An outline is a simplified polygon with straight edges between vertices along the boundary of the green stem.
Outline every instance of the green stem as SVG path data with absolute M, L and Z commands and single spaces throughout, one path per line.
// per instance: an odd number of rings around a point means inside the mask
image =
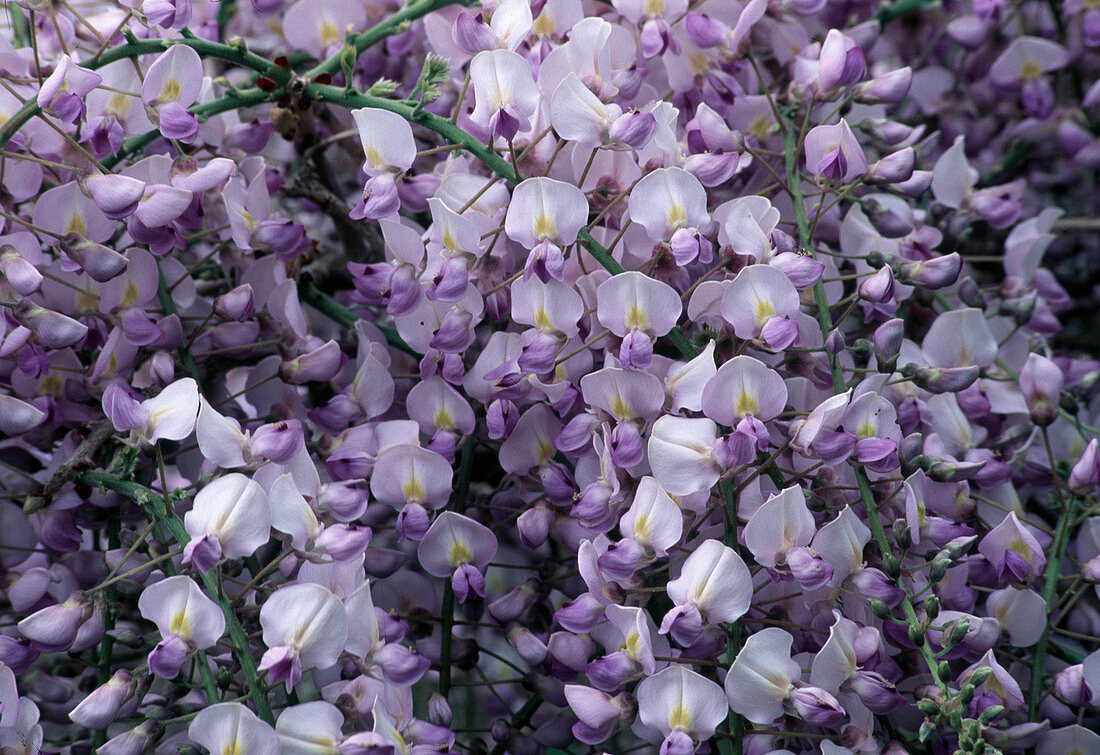
M 1046 427 L 1041 427 L 1041 433 L 1053 476 L 1056 495 L 1061 508 L 1051 548 L 1051 553 L 1045 567 L 1041 596 L 1045 602 L 1047 617 L 1041 636 L 1036 644 L 1031 666 L 1031 673 L 1028 698 L 1028 721 L 1037 721 L 1044 677 L 1045 663 L 1052 629 L 1054 625 L 1052 613 L 1058 580 L 1061 574 L 1064 555 L 1068 543 L 1070 526 L 1075 514 L 1077 500 L 1075 496 L 1068 500 L 1063 496 L 1052 449 Z
M 441 613 L 441 647 L 439 692 L 446 699 L 450 693 L 452 679 L 451 670 L 451 660 L 453 636 L 455 597 L 450 580 L 444 582 L 443 603 Z M 469 486 L 472 470 L 476 437 L 466 436 L 460 456 L 458 477 L 449 508 L 457 513 L 463 513 L 467 507 Z
M 348 43 L 353 45 L 357 56 L 387 37 L 403 31 L 409 23 L 434 11 L 455 4 L 461 4 L 468 7 L 477 3 L 470 0 L 419 0 L 408 5 L 390 17 L 362 33 L 348 37 Z M 322 73 L 335 74 L 340 68 L 340 61 L 341 51 L 330 57 L 316 66 L 306 71 L 302 76 L 309 81 Z
M 882 6 L 875 15 L 880 27 L 884 27 L 892 21 L 912 13 L 924 10 L 926 8 L 940 4 L 935 0 L 898 0 L 891 4 Z
M 738 551 L 738 517 L 736 503 L 736 487 L 732 478 L 722 481 L 721 486 L 728 522 L 725 534 L 725 542 L 728 547 Z M 739 755 L 743 752 L 744 720 L 740 714 L 731 711 L 727 722 L 731 755 Z M 741 623 L 739 619 L 730 625 L 730 631 L 727 641 L 727 663 L 731 665 L 741 649 L 743 640 Z
M 99 663 L 98 684 L 102 686 L 108 682 L 112 673 L 112 662 L 114 638 L 112 632 L 115 627 L 115 607 L 117 596 L 116 588 L 112 586 L 107 588 L 104 593 L 104 611 L 103 622 L 104 630 L 103 639 L 99 648 Z M 119 548 L 121 543 L 120 538 L 121 523 L 116 513 L 110 516 L 107 526 L 108 538 L 108 547 L 113 550 Z M 92 742 L 94 747 L 102 746 L 107 740 L 107 728 L 95 730 Z
M 227 631 L 235 649 L 234 655 L 241 667 L 251 699 L 254 703 L 260 718 L 273 725 L 274 719 L 265 686 L 261 681 L 249 644 L 248 636 L 226 597 L 220 592 L 216 572 L 212 571 L 200 575 L 209 597 L 219 604 L 225 616 Z M 168 509 L 162 496 L 156 491 L 136 482 L 121 479 L 106 472 L 93 470 L 75 472 L 72 479 L 78 483 L 114 491 L 132 500 L 164 525 L 172 535 L 181 548 L 191 540 L 180 518 Z
M 206 693 L 208 701 L 208 705 L 212 705 L 220 700 L 215 679 L 209 665 L 208 659 L 205 651 L 200 649 L 196 651 L 196 658 L 205 693 Z
M 254 88 L 245 90 L 231 90 L 221 97 L 208 103 L 196 105 L 188 109 L 202 122 L 215 115 L 232 110 L 237 110 L 277 100 L 283 96 L 284 92 L 281 88 L 268 93 Z M 108 156 L 101 161 L 104 167 L 112 168 L 128 156 L 142 149 L 161 135 L 159 129 L 153 129 L 145 133 L 126 138 L 118 153 Z
M 350 310 L 340 305 L 318 289 L 311 283 L 302 280 L 299 284 L 299 294 L 301 301 L 306 302 L 334 321 L 352 329 L 361 318 Z M 410 347 L 395 330 L 380 326 L 372 322 L 383 334 L 390 345 L 418 359 L 423 356 Z

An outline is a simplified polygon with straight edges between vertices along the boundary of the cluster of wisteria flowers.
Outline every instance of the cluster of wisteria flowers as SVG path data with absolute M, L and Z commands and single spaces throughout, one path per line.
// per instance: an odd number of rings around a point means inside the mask
M 1100 165 L 1100 11 L 1087 1 L 505 0 L 295 0 L 11 0 L 0 18 L 0 682 L 0 748 L 5 752 L 419 753 L 704 752 L 1100 752 L 1100 397 L 1100 362 L 1061 346 L 1074 299 L 1059 278 L 1096 262 L 1094 172 Z

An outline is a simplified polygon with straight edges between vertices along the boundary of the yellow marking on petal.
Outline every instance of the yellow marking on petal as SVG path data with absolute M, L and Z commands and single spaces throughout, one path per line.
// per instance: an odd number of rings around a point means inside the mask
M 221 750 L 221 755 L 244 755 L 243 751 L 237 741 L 234 739 L 233 741 L 223 746 Z
M 645 7 L 645 15 L 651 17 L 655 17 L 663 15 L 665 10 L 665 4 L 664 0 L 646 0 Z
M 647 542 L 650 538 L 652 529 L 648 514 L 643 513 L 636 518 L 634 524 L 635 538 L 642 542 Z
M 1019 537 L 1014 537 L 1009 543 L 1009 550 L 1019 555 L 1026 560 L 1029 560 L 1032 554 L 1030 547 Z
M 673 707 L 669 717 L 669 724 L 672 730 L 679 731 L 686 731 L 690 728 L 691 722 L 690 713 L 681 702 Z
M 689 59 L 693 72 L 697 75 L 704 73 L 710 66 L 710 59 L 705 53 L 697 51 L 691 54 Z
M 637 304 L 633 304 L 627 311 L 625 319 L 625 323 L 628 329 L 646 331 L 649 327 L 647 315 L 639 308 Z
M 81 288 L 81 293 L 79 294 L 77 299 L 78 303 L 78 309 L 85 310 L 94 309 L 98 304 L 99 298 L 91 292 Z
M 667 212 L 667 225 L 669 229 L 677 229 L 683 226 L 686 221 L 686 213 L 681 204 L 673 202 Z
M 540 306 L 536 309 L 535 316 L 535 326 L 545 332 L 551 332 L 556 330 L 553 325 L 547 312 L 544 306 Z
M 118 93 L 114 93 L 109 98 L 106 109 L 109 114 L 112 114 L 121 119 L 128 114 L 133 103 L 131 97 Z
M 776 314 L 775 310 L 770 301 L 763 299 L 757 299 L 754 305 L 754 314 L 758 324 L 762 324 L 772 317 Z
M 610 405 L 611 414 L 617 419 L 622 420 L 633 418 L 633 413 L 625 399 L 617 393 Z
M 123 293 L 120 304 L 121 307 L 133 307 L 137 302 L 139 294 L 139 290 L 136 284 L 133 281 L 129 281 L 126 286 Z
M 552 219 L 544 214 L 540 214 L 535 218 L 534 229 L 534 235 L 540 240 L 544 241 L 553 239 L 556 234 L 555 226 Z
M 470 563 L 472 559 L 472 551 L 463 543 L 461 543 L 456 540 L 452 544 L 449 550 L 449 559 L 451 564 L 456 567 L 461 565 Z
M 444 231 L 442 238 L 442 242 L 445 248 L 452 252 L 457 253 L 461 251 L 458 247 L 458 243 L 453 233 L 449 229 Z
M 256 225 L 254 220 L 251 215 L 247 210 L 242 209 L 238 211 L 240 216 L 245 222 L 250 230 L 254 232 L 256 229 Z
M 41 394 L 58 397 L 62 392 L 63 384 L 61 378 L 56 375 L 47 375 L 39 382 L 38 389 Z
M 870 420 L 865 420 L 858 425 L 856 433 L 857 438 L 862 439 L 876 437 L 877 433 L 877 426 Z
M 385 167 L 385 162 L 380 150 L 376 146 L 372 145 L 366 149 L 366 157 L 371 166 L 375 168 L 381 168 Z
M 180 637 L 187 638 L 190 634 L 190 622 L 183 610 L 173 612 L 169 625 L 169 629 L 170 633 Z
M 78 212 L 69 217 L 64 229 L 64 234 L 73 233 L 77 233 L 83 235 L 86 233 L 87 229 L 86 223 L 82 215 Z
M 749 129 L 749 133 L 761 141 L 765 140 L 769 136 L 773 130 L 773 122 L 766 116 L 761 116 L 752 122 Z
M 741 390 L 737 396 L 735 402 L 735 410 L 738 416 L 744 416 L 755 415 L 759 409 L 758 403 L 754 397 L 750 395 L 747 391 Z
M 330 21 L 326 19 L 322 23 L 320 31 L 320 36 L 323 47 L 328 48 L 340 41 L 340 33 L 338 28 Z
M 404 483 L 402 491 L 404 497 L 408 503 L 421 502 L 424 497 L 424 491 L 418 479 L 414 477 Z
M 554 21 L 549 13 L 544 12 L 533 22 L 532 33 L 537 37 L 550 37 L 554 32 L 555 26 Z
M 629 635 L 627 636 L 624 645 L 619 649 L 625 650 L 628 656 L 634 659 L 636 659 L 641 646 L 641 639 L 640 634 L 636 631 L 631 631 Z
M 176 77 L 171 77 L 166 81 L 161 90 L 158 99 L 163 102 L 170 102 L 176 100 L 180 96 L 182 89 L 181 83 Z
M 436 412 L 433 418 L 433 422 L 438 429 L 443 430 L 451 430 L 454 426 L 454 421 L 452 416 L 445 406 L 439 408 Z
M 538 449 L 537 458 L 538 463 L 540 466 L 544 464 L 552 458 L 555 452 L 552 442 L 546 439 L 540 438 L 537 444 Z
M 1037 79 L 1041 77 L 1043 73 L 1042 68 L 1038 62 L 1028 60 L 1024 62 L 1020 70 L 1020 76 L 1023 81 L 1029 81 Z

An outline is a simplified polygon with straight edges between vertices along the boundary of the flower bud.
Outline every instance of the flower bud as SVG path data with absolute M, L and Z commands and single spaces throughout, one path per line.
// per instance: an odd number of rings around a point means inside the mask
M 513 623 L 508 630 L 508 640 L 525 662 L 533 666 L 539 665 L 546 659 L 548 652 L 546 645 L 526 627 Z
M 883 323 L 877 327 L 873 335 L 875 358 L 880 372 L 888 374 L 895 372 L 897 360 L 904 336 L 904 321 L 899 318 L 894 318 Z
M 456 45 L 469 55 L 475 55 L 481 51 L 494 49 L 499 45 L 495 34 L 483 21 L 481 14 L 473 14 L 463 9 L 457 16 L 453 26 L 452 37 Z
M 41 425 L 48 415 L 35 405 L 11 396 L 0 395 L 0 431 L 9 436 L 15 436 L 29 431 Z
M 718 46 L 728 42 L 730 31 L 726 24 L 698 11 L 689 11 L 684 18 L 684 27 L 691 41 L 697 46 L 705 49 Z
M 1080 493 L 1088 492 L 1093 487 L 1100 483 L 1100 449 L 1096 438 L 1092 438 L 1088 444 L 1080 459 L 1075 463 L 1071 470 L 1068 481 L 1068 485 L 1071 490 Z
M 857 86 L 854 91 L 856 101 L 868 104 L 896 104 L 902 101 L 908 94 L 912 83 L 912 69 L 907 66 L 877 76 L 869 81 Z
M 901 369 L 902 375 L 910 379 L 918 386 L 934 394 L 955 393 L 965 389 L 974 383 L 980 375 L 980 368 L 975 365 L 963 367 L 944 368 L 920 367 L 910 364 Z
M 562 606 L 555 614 L 555 620 L 567 631 L 573 633 L 585 633 L 591 630 L 602 616 L 604 607 L 590 592 L 585 592 L 572 601 Z
M 76 724 L 88 729 L 102 729 L 115 720 L 124 702 L 133 695 L 137 687 L 137 682 L 126 669 L 120 669 L 114 673 L 110 680 L 96 689 L 70 712 L 69 717 Z
M 795 715 L 812 725 L 827 727 L 838 725 L 846 717 L 846 713 L 837 700 L 829 692 L 817 687 L 806 686 L 796 688 L 791 691 L 788 699 Z
M 37 291 L 41 285 L 43 279 L 42 275 L 33 264 L 22 256 L 15 247 L 9 244 L 5 244 L 0 247 L 0 272 L 16 292 L 23 296 L 29 296 Z
M 859 288 L 859 297 L 872 302 L 882 303 L 890 300 L 893 296 L 894 286 L 893 272 L 889 266 L 884 266 L 861 282 Z
M 27 639 L 33 642 L 39 650 L 46 652 L 55 652 L 68 649 L 75 641 L 81 625 L 92 616 L 93 608 L 91 601 L 80 591 L 75 591 L 62 603 L 53 605 L 39 610 L 18 623 L 19 632 Z
M 253 312 L 254 304 L 254 294 L 251 284 L 245 283 L 218 297 L 213 304 L 213 309 L 216 314 L 226 319 L 242 322 L 250 318 Z
M 446 698 L 437 692 L 433 692 L 430 697 L 428 703 L 428 721 L 435 725 L 449 727 L 453 720 L 453 713 Z
M 897 266 L 897 277 L 899 282 L 935 290 L 952 285 L 958 278 L 961 268 L 962 261 L 958 253 L 952 253 L 923 261 L 901 260 Z
M 59 349 L 74 345 L 84 339 L 88 332 L 88 327 L 78 321 L 63 314 L 49 310 L 35 304 L 29 300 L 23 298 L 16 306 L 13 313 L 17 322 L 30 330 L 44 347 L 51 349 Z
M 608 133 L 611 140 L 635 149 L 641 149 L 648 144 L 656 130 L 657 123 L 654 115 L 649 112 L 631 110 L 622 114 L 612 122 Z
M 527 580 L 504 595 L 490 603 L 488 607 L 489 613 L 499 622 L 506 623 L 520 619 L 539 598 L 539 582 L 533 578 Z
M 880 601 L 889 609 L 899 604 L 905 592 L 894 585 L 886 574 L 875 568 L 869 567 L 860 570 L 851 577 L 852 583 L 858 593 L 866 598 Z
M 339 524 L 326 527 L 316 538 L 316 547 L 327 554 L 337 563 L 346 563 L 357 557 L 364 552 L 368 545 L 372 536 L 372 530 L 368 527 L 363 527 L 352 524 Z
M 144 181 L 121 174 L 105 174 L 88 178 L 84 185 L 93 200 L 106 217 L 113 220 L 124 219 L 135 211 L 144 195 L 146 186 Z
M 1061 700 L 1072 707 L 1079 707 L 1089 705 L 1092 698 L 1092 690 L 1084 678 L 1082 664 L 1075 664 L 1064 669 L 1055 676 L 1053 687 L 1054 694 Z
M 404 506 L 397 516 L 396 528 L 399 540 L 407 538 L 414 541 L 421 541 L 430 524 L 429 517 L 426 509 L 418 503 L 411 503 Z
M 540 502 L 520 515 L 517 520 L 517 528 L 520 538 L 524 545 L 532 550 L 536 549 L 544 543 L 549 535 L 550 528 L 553 523 L 555 516 L 554 512 L 547 506 Z
M 307 353 L 285 362 L 280 367 L 280 377 L 285 381 L 294 385 L 300 385 L 310 382 L 323 382 L 335 377 L 346 362 L 347 358 L 336 341 L 330 340 L 321 346 Z
M 291 419 L 263 425 L 253 432 L 249 445 L 254 455 L 263 457 L 279 464 L 288 464 L 297 456 L 304 446 L 304 432 L 301 420 Z
M 160 737 L 162 726 L 158 721 L 148 718 L 136 727 L 114 737 L 97 750 L 98 755 L 140 755 L 151 750 Z
M 787 565 L 795 579 L 805 590 L 812 591 L 824 586 L 831 580 L 834 572 L 832 565 L 806 547 L 791 548 L 787 553 Z
M 494 399 L 489 405 L 486 414 L 486 425 L 488 433 L 490 439 L 498 440 L 507 438 L 515 427 L 519 418 L 519 412 L 514 403 L 508 400 Z
M 1059 398 L 1064 381 L 1064 374 L 1053 361 L 1038 354 L 1030 353 L 1019 375 L 1019 385 L 1028 406 L 1032 422 L 1042 427 L 1050 425 L 1058 416 L 1060 402 Z
M 848 684 L 872 713 L 885 714 L 905 704 L 905 699 L 897 690 L 895 686 L 879 673 L 861 669 L 849 680 Z
M 149 670 L 157 677 L 170 680 L 176 677 L 185 661 L 188 650 L 186 642 L 176 635 L 171 635 L 160 642 L 150 653 L 148 659 Z
M 883 157 L 872 165 L 865 177 L 865 181 L 870 184 L 898 184 L 909 180 L 913 175 L 915 167 L 915 150 L 911 147 L 906 147 Z

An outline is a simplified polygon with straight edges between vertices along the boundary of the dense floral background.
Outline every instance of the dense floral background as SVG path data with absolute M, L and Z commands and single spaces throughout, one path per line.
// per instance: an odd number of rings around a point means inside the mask
M 0 746 L 4 753 L 630 753 L 1100 753 L 1100 394 L 1096 169 L 1100 166 L 1100 6 L 1093 0 L 487 0 L 7 0 L 0 19 Z

